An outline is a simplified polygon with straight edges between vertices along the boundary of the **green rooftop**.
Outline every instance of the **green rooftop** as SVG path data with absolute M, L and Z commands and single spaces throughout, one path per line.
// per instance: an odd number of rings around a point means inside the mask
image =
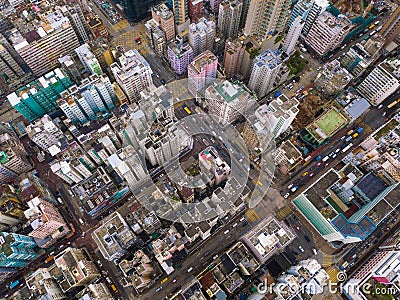
M 302 194 L 301 194 L 293 200 L 293 203 L 302 213 L 314 226 L 322 236 L 338 232 L 334 228 L 323 216 L 307 198 Z

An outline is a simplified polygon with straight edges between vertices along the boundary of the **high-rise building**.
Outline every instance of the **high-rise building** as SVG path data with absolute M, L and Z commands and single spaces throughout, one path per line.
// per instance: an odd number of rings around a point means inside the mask
M 264 105 L 258 108 L 255 114 L 257 118 L 263 125 L 268 126 L 271 131 L 272 136 L 275 138 L 287 130 L 295 118 L 299 111 L 298 107 L 299 101 L 295 98 L 288 99 L 283 93 L 278 98 L 273 100 L 269 105 Z
M 218 18 L 218 27 L 219 31 L 223 34 L 225 38 L 230 38 L 235 39 L 238 35 L 240 20 L 242 8 L 242 2 L 238 0 L 225 0 L 221 2 L 219 7 Z
M 59 57 L 72 53 L 73 50 L 79 46 L 79 42 L 76 34 L 67 17 L 64 17 L 59 11 L 55 11 L 47 15 L 46 15 L 41 26 L 31 31 L 23 37 L 20 32 L 14 29 L 10 38 L 15 49 L 36 76 L 40 76 L 48 72 L 57 66 Z
M 242 31 L 244 29 L 246 22 L 247 16 L 249 9 L 251 0 L 242 0 L 242 9 L 239 26 L 239 31 Z
M 7 98 L 11 105 L 24 116 L 24 118 L 31 122 L 36 119 L 43 116 L 57 108 L 57 99 L 59 99 L 61 93 L 73 84 L 72 80 L 59 69 L 50 72 L 13 93 L 8 95 Z
M 188 0 L 172 0 L 173 10 L 173 12 L 175 20 L 175 24 L 180 25 L 184 23 L 188 20 Z
M 293 21 L 287 34 L 283 45 L 282 50 L 284 52 L 289 56 L 292 54 L 295 48 L 297 42 L 300 36 L 302 29 L 304 25 L 300 16 Z
M 376 286 L 376 291 L 380 285 L 381 287 L 381 294 L 383 290 L 386 294 L 394 296 L 399 293 L 399 286 L 398 279 L 400 275 L 399 264 L 400 266 L 400 249 L 397 247 L 391 250 L 381 249 L 379 250 L 358 269 L 356 273 L 349 278 L 343 288 L 344 293 L 348 299 L 368 299 L 367 295 L 371 295 L 372 291 L 374 291 L 373 287 Z M 369 288 L 364 288 L 369 285 Z
M 6 83 L 10 80 L 12 80 L 16 79 L 24 74 L 23 70 L 16 60 L 14 60 L 14 59 L 9 52 L 4 46 L 0 44 L 0 75 Z
M 55 256 L 54 260 L 55 264 L 62 272 L 66 278 L 69 278 L 69 280 L 64 280 L 64 284 L 61 285 L 61 289 L 65 292 L 71 291 L 74 288 L 81 286 L 83 286 L 97 278 L 101 276 L 100 272 L 97 268 L 93 261 L 91 261 L 88 253 L 83 253 L 87 250 L 83 249 L 78 249 L 69 247 L 60 253 Z
M 183 43 L 183 41 L 177 37 L 177 38 L 169 43 L 167 48 L 168 54 L 168 59 L 170 63 L 172 69 L 179 75 L 186 73 L 188 65 L 193 61 L 193 51 L 189 43 Z
M 251 90 L 255 91 L 260 98 L 265 96 L 268 92 L 272 90 L 278 73 L 282 65 L 280 58 L 281 53 L 278 50 L 274 51 L 268 49 L 262 53 L 255 58 L 252 66 L 251 73 L 248 85 Z
M 27 131 L 28 135 L 32 142 L 33 142 L 43 150 L 51 153 L 51 147 L 55 147 L 59 149 L 63 147 L 61 143 L 65 143 L 64 148 L 68 144 L 65 142 L 63 132 L 59 129 L 48 115 L 42 116 L 42 118 L 27 126 Z
M 77 63 L 75 61 L 72 56 L 68 55 L 59 58 L 59 62 L 61 66 L 61 69 L 63 72 L 65 74 L 72 80 L 76 83 L 79 83 L 82 78 L 82 76 L 81 72 L 78 67 Z
M 310 8 L 313 3 L 314 0 L 299 0 L 294 6 L 291 12 L 288 22 L 287 26 L 289 29 L 292 23 L 297 17 L 301 17 L 301 21 L 305 21 Z
M 374 106 L 377 106 L 393 93 L 400 87 L 400 76 L 397 71 L 396 63 L 399 64 L 399 59 L 393 61 L 389 60 L 382 62 L 374 68 L 357 88 L 357 91 Z
M 273 33 L 277 31 L 279 32 L 286 28 L 286 23 L 289 16 L 291 0 L 254 0 L 254 1 L 250 1 L 250 5 L 248 10 L 246 22 L 244 29 L 244 34 L 248 36 L 254 36 L 260 40 L 264 40 L 268 35 Z
M 150 11 L 151 7 L 161 2 L 158 0 L 119 0 L 115 2 L 123 7 L 123 11 L 126 15 L 129 21 L 134 22 L 138 22 L 142 20 L 148 16 L 148 12 Z
M 49 202 L 38 197 L 36 197 L 31 200 L 27 202 L 29 208 L 24 212 L 25 216 L 28 220 L 32 229 L 28 234 L 30 236 L 34 238 L 38 246 L 42 248 L 47 248 L 52 245 L 60 238 L 68 234 L 68 227 L 65 221 L 62 216 L 53 204 Z
M 209 1 L 211 10 L 213 13 L 217 13 L 219 9 L 219 6 L 222 1 L 223 0 L 211 0 Z
M 173 14 L 164 3 L 157 6 L 152 7 L 152 17 L 158 24 L 164 32 L 165 34 L 166 40 L 167 42 L 175 38 L 175 29 L 174 16 Z
M 153 71 L 151 70 L 150 66 L 146 60 L 142 57 L 136 49 L 134 49 L 126 52 L 119 57 L 119 63 L 115 62 L 110 66 L 116 80 L 116 81 L 130 100 L 133 101 L 138 100 L 140 96 L 140 92 L 148 88 L 153 85 L 152 78 Z
M 6 182 L 12 179 L 25 172 L 29 171 L 32 167 L 28 160 L 26 156 L 26 151 L 22 144 L 17 137 L 11 130 L 7 130 L 3 124 L 0 134 L 0 182 Z
M 86 69 L 90 74 L 94 74 L 101 75 L 103 72 L 99 63 L 97 59 L 93 53 L 91 51 L 88 45 L 89 44 L 84 44 L 79 47 L 75 49 L 75 51 L 82 64 L 84 65 Z
M 303 28 L 303 32 L 304 36 L 307 36 L 312 27 L 314 23 L 317 19 L 320 14 L 325 11 L 329 4 L 328 0 L 313 0 L 311 5 L 308 10 L 307 17 L 306 15 L 305 23 Z
M 203 12 L 203 0 L 188 0 L 188 12 L 189 18 L 191 21 L 192 22 L 197 23 L 201 17 Z
M 92 14 L 88 14 L 86 18 L 87 18 L 87 22 L 90 32 L 92 35 L 94 39 L 105 38 L 107 38 L 109 35 L 107 28 L 102 21 L 97 15 Z
M 0 266 L 10 268 L 20 268 L 24 267 L 32 260 L 39 256 L 33 251 L 37 246 L 33 238 L 25 235 L 16 234 L 14 233 L 0 232 Z
M 400 5 L 398 5 L 395 11 L 394 11 L 383 25 L 381 31 L 380 29 L 379 34 L 385 37 L 387 42 L 388 41 L 397 40 L 397 42 L 400 42 Z
M 245 45 L 243 41 L 239 39 L 234 39 L 236 40 L 227 40 L 225 48 L 224 57 L 224 64 L 225 76 L 229 79 L 240 72 L 241 64 L 243 60 L 243 56 L 245 51 Z
M 189 64 L 188 69 L 188 88 L 190 92 L 194 95 L 199 91 L 207 86 L 213 82 L 217 75 L 217 69 L 218 59 L 210 50 L 206 50 L 206 51 L 199 55 Z
M 189 29 L 189 43 L 192 48 L 195 57 L 200 54 L 207 50 L 212 51 L 215 37 L 216 29 L 215 23 L 204 18 L 202 18 L 196 23 L 190 24 Z
M 57 102 L 61 109 L 73 123 L 85 123 L 88 119 L 97 120 L 97 114 L 112 109 L 114 105 L 113 101 L 117 99 L 112 84 L 108 77 L 104 73 L 100 76 L 94 74 L 89 77 L 84 79 L 79 86 L 74 85 L 67 90 L 61 93 L 61 98 Z M 83 119 L 81 115 L 85 116 Z
M 210 113 L 216 115 L 220 123 L 226 124 L 235 121 L 243 113 L 254 104 L 257 99 L 250 90 L 248 90 L 241 82 L 233 83 L 227 80 L 221 83 L 215 83 L 207 88 L 205 92 L 205 103 Z
M 326 11 L 323 11 L 317 18 L 313 24 L 306 37 L 305 42 L 319 54 L 317 55 L 322 55 L 337 48 L 341 43 L 345 37 L 350 31 L 353 26 L 350 20 L 344 15 L 340 15 L 337 17 Z
M 164 31 L 160 28 L 157 22 L 153 19 L 151 19 L 145 23 L 146 35 L 149 45 L 155 52 L 158 56 L 165 56 L 166 52 L 166 39 Z
M 48 268 L 39 268 L 29 275 L 25 277 L 26 283 L 30 291 L 33 296 L 39 299 L 41 298 L 45 298 L 53 300 L 58 300 L 67 299 L 67 297 L 61 289 L 59 285 L 56 281 L 52 276 Z
M 61 7 L 61 11 L 65 17 L 67 17 L 74 30 L 78 37 L 81 42 L 88 42 L 89 40 L 90 32 L 83 13 L 81 7 L 77 4 L 73 4 L 71 5 L 66 5 Z

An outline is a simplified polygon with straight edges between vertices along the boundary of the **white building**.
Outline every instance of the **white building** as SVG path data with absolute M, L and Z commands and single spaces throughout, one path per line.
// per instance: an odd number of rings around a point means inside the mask
M 67 183 L 71 185 L 75 183 L 78 183 L 84 179 L 89 177 L 93 174 L 90 171 L 80 167 L 76 168 L 71 164 L 65 161 L 56 161 L 56 160 L 50 163 L 50 167 L 53 173 L 61 178 Z
M 292 23 L 289 30 L 287 35 L 286 35 L 282 50 L 284 52 L 289 56 L 292 54 L 295 48 L 297 42 L 299 38 L 304 25 L 301 16 L 298 16 Z
M 253 62 L 251 73 L 248 86 L 251 90 L 255 91 L 260 98 L 264 96 L 273 89 L 273 85 L 275 82 L 278 73 L 282 65 L 280 58 L 281 53 L 278 50 L 274 51 L 268 49 L 262 53 L 255 58 Z
M 387 60 L 381 63 L 373 69 L 363 81 L 357 88 L 357 91 L 373 105 L 377 106 L 393 93 L 400 87 L 400 74 L 398 70 L 400 59 L 395 60 L 391 61 Z
M 241 83 L 233 83 L 227 80 L 221 83 L 215 83 L 206 89 L 205 94 L 205 103 L 209 110 L 209 113 L 216 115 L 221 123 L 230 123 L 239 117 L 241 113 L 245 112 L 256 101 L 256 97 Z
M 58 11 L 54 11 L 43 18 L 46 26 L 41 26 L 34 29 L 31 34 L 34 38 L 29 40 L 25 39 L 17 29 L 13 30 L 10 39 L 15 49 L 36 76 L 40 76 L 52 70 L 57 66 L 59 57 L 66 55 L 70 53 L 80 45 L 76 34 L 67 17 L 65 17 Z
M 350 31 L 353 26 L 350 20 L 344 15 L 340 15 L 337 17 L 326 11 L 323 11 L 317 18 L 309 31 L 305 40 L 306 43 L 317 52 L 318 55 L 322 55 L 328 52 L 336 49 L 341 43 L 345 37 Z
M 325 11 L 329 4 L 328 0 L 313 0 L 311 6 L 308 10 L 307 17 L 306 17 L 304 26 L 303 31 L 304 36 L 308 36 L 307 35 L 311 28 L 314 23 L 320 14 Z
M 211 20 L 209 21 L 203 17 L 196 23 L 190 24 L 189 29 L 189 43 L 194 53 L 194 57 L 202 53 L 207 50 L 212 51 L 215 37 L 216 29 L 215 22 Z
M 299 111 L 298 107 L 299 103 L 296 98 L 289 99 L 283 94 L 278 97 L 278 98 L 273 100 L 269 105 L 263 105 L 256 110 L 255 115 L 264 127 L 269 125 L 271 130 L 273 137 L 277 137 L 283 132 L 287 130 L 295 118 Z
M 203 52 L 203 53 L 196 57 L 188 67 L 188 88 L 190 92 L 194 95 L 199 91 L 207 86 L 212 83 L 217 76 L 217 69 L 218 59 L 211 51 L 207 50 Z
M 230 38 L 234 39 L 238 36 L 239 26 L 241 16 L 242 8 L 242 2 L 238 0 L 225 0 L 220 3 L 219 7 L 218 20 L 218 27 L 219 31 L 224 35 L 225 39 Z
M 125 52 L 119 59 L 119 63 L 116 62 L 110 65 L 111 70 L 115 77 L 116 81 L 131 101 L 138 100 L 140 95 L 140 92 L 148 88 L 153 85 L 152 78 L 153 71 L 151 70 L 150 66 L 146 60 L 142 57 L 136 49 Z
M 97 59 L 94 55 L 90 50 L 88 44 L 84 44 L 74 50 L 76 52 L 78 57 L 87 70 L 90 74 L 94 74 L 101 75 L 103 72 L 99 63 Z
M 62 131 L 57 127 L 49 116 L 45 115 L 40 119 L 35 121 L 34 123 L 27 126 L 27 133 L 32 142 L 33 142 L 45 151 L 46 151 L 53 155 L 59 153 L 61 150 L 61 141 L 64 137 Z M 57 149 L 56 153 L 52 153 L 49 149 Z
M 158 56 L 165 56 L 166 50 L 166 37 L 164 32 L 159 25 L 154 19 L 151 19 L 144 24 L 146 30 L 146 34 L 147 40 L 152 48 Z

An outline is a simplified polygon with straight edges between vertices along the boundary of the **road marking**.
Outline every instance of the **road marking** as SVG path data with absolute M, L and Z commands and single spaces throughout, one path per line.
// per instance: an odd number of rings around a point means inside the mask
M 340 271 L 337 267 L 332 267 L 326 270 L 326 271 L 330 278 L 330 282 L 334 283 L 338 283 L 338 275 Z
M 279 216 L 283 219 L 285 218 L 292 213 L 292 209 L 288 206 L 285 206 L 285 207 L 281 209 L 278 213 Z
M 332 255 L 324 254 L 323 256 L 323 260 L 322 265 L 327 267 L 332 265 L 333 263 L 333 257 Z
M 248 209 L 250 210 L 247 210 L 245 214 L 246 214 L 246 216 L 249 220 L 252 223 L 256 222 L 259 218 L 259 217 L 253 209 Z

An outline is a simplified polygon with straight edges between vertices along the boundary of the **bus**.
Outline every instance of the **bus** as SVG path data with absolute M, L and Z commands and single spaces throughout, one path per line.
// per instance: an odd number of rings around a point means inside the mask
M 14 287 L 18 286 L 19 282 L 20 284 L 19 280 L 16 280 L 10 284 L 9 287 L 11 289 L 16 288 Z
M 344 153 L 350 149 L 353 145 L 353 143 L 349 143 L 347 146 L 342 149 L 342 153 Z
M 399 101 L 400 97 L 399 99 L 394 101 L 387 106 L 388 109 L 389 107 L 389 109 L 396 105 Z
M 186 106 L 185 105 L 184 109 L 187 114 L 190 115 L 191 113 L 190 109 Z

